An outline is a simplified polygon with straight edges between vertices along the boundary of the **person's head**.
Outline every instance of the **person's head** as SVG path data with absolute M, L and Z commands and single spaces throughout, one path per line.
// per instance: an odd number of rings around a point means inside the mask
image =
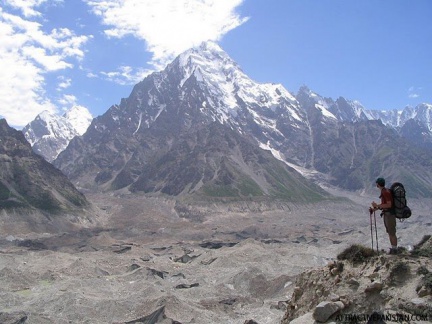
M 377 178 L 376 181 L 376 185 L 380 187 L 385 187 L 385 179 L 383 178 Z

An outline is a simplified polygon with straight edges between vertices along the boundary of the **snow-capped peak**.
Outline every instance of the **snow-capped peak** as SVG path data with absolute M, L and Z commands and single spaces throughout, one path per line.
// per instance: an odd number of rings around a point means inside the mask
M 91 114 L 88 110 L 88 109 L 82 106 L 76 105 L 75 105 L 66 112 L 63 116 L 65 118 L 69 121 L 79 134 L 82 135 L 84 134 L 91 123 L 91 122 L 93 118 Z
M 47 161 L 52 162 L 58 155 L 62 151 L 66 148 L 69 143 L 75 136 L 84 134 L 92 120 L 92 116 L 86 108 L 81 106 L 75 106 L 70 109 L 62 116 L 57 115 L 46 111 L 41 112 L 34 120 L 24 127 L 22 131 L 35 152 L 43 156 Z
M 237 115 L 237 111 L 240 105 L 239 100 L 247 105 L 253 105 L 259 102 L 261 108 L 268 108 L 273 110 L 277 107 L 281 107 L 281 101 L 288 103 L 296 103 L 296 99 L 280 84 L 265 83 L 261 84 L 254 81 L 245 74 L 234 60 L 214 42 L 208 42 L 204 43 L 181 54 L 178 58 L 178 67 L 183 75 L 180 84 L 181 88 L 187 80 L 193 75 L 198 83 L 207 89 L 211 96 L 208 100 L 207 104 L 217 109 L 217 114 L 216 118 L 223 123 Z M 296 111 L 293 110 L 288 113 L 295 119 L 301 120 Z M 288 105 L 285 103 L 284 108 L 289 109 Z

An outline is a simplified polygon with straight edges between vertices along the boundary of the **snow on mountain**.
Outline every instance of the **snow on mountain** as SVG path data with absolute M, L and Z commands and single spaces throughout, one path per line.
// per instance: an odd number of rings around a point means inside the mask
M 428 128 L 432 133 L 432 104 L 423 103 L 414 107 L 408 106 L 401 110 L 385 110 L 381 111 L 373 110 L 366 110 L 370 117 L 369 119 L 379 119 L 386 125 L 395 128 L 399 128 L 403 126 L 408 120 L 412 119 L 419 122 Z
M 93 118 L 91 114 L 88 110 L 88 109 L 82 106 L 76 105 L 75 105 L 64 114 L 63 117 L 67 119 L 72 125 L 78 133 L 79 135 L 83 135 L 87 129 L 89 125 L 90 125 Z
M 43 111 L 31 122 L 25 127 L 24 127 L 23 131 L 29 143 L 33 146 L 42 138 L 56 138 L 60 137 L 68 139 L 72 138 L 78 134 L 74 127 L 70 123 L 68 120 L 57 115 L 51 113 L 47 111 Z
M 87 109 L 81 106 L 74 106 L 62 116 L 55 115 L 47 111 L 44 111 L 38 115 L 35 119 L 24 127 L 22 131 L 35 152 L 44 157 L 47 161 L 52 162 L 58 155 L 62 151 L 66 148 L 72 138 L 82 135 L 91 123 L 91 115 Z
M 415 107 L 415 116 L 411 118 L 420 121 L 428 127 L 429 131 L 431 131 L 432 133 L 432 104 L 423 103 Z
M 223 123 L 226 122 L 234 123 L 233 117 L 238 116 L 238 110 L 243 106 L 247 106 L 251 114 L 256 118 L 258 123 L 268 123 L 270 122 L 259 117 L 254 112 L 257 101 L 261 108 L 268 108 L 274 112 L 278 106 L 280 107 L 283 100 L 294 105 L 284 105 L 286 110 L 287 115 L 299 122 L 305 121 L 294 106 L 298 104 L 296 100 L 281 84 L 260 84 L 251 80 L 231 58 L 216 44 L 212 42 L 205 42 L 199 47 L 190 49 L 179 56 L 178 61 L 179 67 L 183 74 L 181 86 L 193 75 L 199 83 L 209 91 L 209 103 L 203 103 L 203 107 L 208 104 L 216 108 L 217 114 L 216 119 Z M 273 120 L 270 124 L 274 124 Z
M 272 186 L 258 171 L 257 161 L 264 161 L 262 156 L 251 145 L 270 151 L 275 158 L 283 161 L 286 165 L 298 167 L 327 176 L 330 184 L 351 190 L 367 189 L 377 175 L 363 172 L 367 166 L 389 156 L 387 142 L 391 144 L 390 156 L 395 150 L 404 152 L 400 168 L 392 168 L 395 177 L 399 177 L 410 156 L 419 155 L 407 143 L 395 137 L 395 132 L 376 121 L 369 121 L 379 114 L 368 111 L 357 101 L 353 101 L 340 97 L 336 100 L 323 97 L 304 87 L 295 97 L 281 85 L 255 82 L 245 74 L 235 62 L 215 43 L 206 42 L 181 54 L 163 70 L 151 74 L 134 86 L 131 95 L 94 120 L 82 139 L 75 139 L 53 163 L 81 186 L 90 188 L 100 186 L 106 189 L 118 189 L 130 186 L 131 190 L 175 194 L 200 190 L 207 185 L 215 185 L 210 192 L 222 194 L 220 186 L 231 181 L 242 184 L 241 174 L 259 184 L 259 192 L 269 192 L 267 185 Z M 409 172 L 427 174 L 428 161 L 419 164 Z M 384 147 L 371 141 L 378 136 L 383 139 Z M 425 114 L 431 109 L 427 106 L 419 110 Z

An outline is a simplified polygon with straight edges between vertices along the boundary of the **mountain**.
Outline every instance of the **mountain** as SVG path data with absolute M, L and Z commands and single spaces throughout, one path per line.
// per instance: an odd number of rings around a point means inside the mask
M 369 111 L 373 119 L 379 119 L 386 125 L 395 128 L 401 136 L 409 140 L 412 145 L 418 145 L 423 148 L 432 149 L 432 104 L 423 103 L 414 107 L 406 106 L 403 110 L 377 111 Z
M 66 148 L 72 138 L 84 134 L 92 120 L 92 116 L 86 108 L 81 106 L 74 106 L 62 116 L 55 115 L 45 111 L 39 114 L 34 120 L 24 127 L 22 131 L 36 153 L 44 157 L 47 161 L 52 162 L 58 155 L 62 151 Z
M 411 197 L 427 197 L 432 196 L 431 183 L 429 179 L 432 157 L 431 151 L 421 148 L 415 137 L 416 145 L 405 138 L 401 137 L 397 130 L 383 124 L 382 120 L 377 120 L 357 102 L 339 98 L 335 101 L 320 96 L 303 86 L 297 94 L 296 97 L 300 104 L 307 112 L 309 122 L 311 126 L 311 138 L 313 155 L 310 159 L 310 167 L 328 176 L 328 183 L 349 190 L 373 190 L 374 180 L 380 176 L 399 181 L 406 184 L 410 189 Z
M 93 119 L 93 118 L 91 114 L 88 110 L 88 109 L 82 106 L 76 105 L 74 106 L 64 113 L 63 118 L 64 118 L 70 123 L 80 136 L 83 135 L 91 123 Z
M 295 99 L 280 86 L 255 84 L 243 74 L 236 64 L 214 43 L 205 43 L 199 48 L 193 49 L 180 56 L 163 71 L 151 75 L 135 86 L 129 98 L 123 99 L 119 105 L 112 106 L 104 115 L 96 118 L 83 136 L 72 140 L 69 146 L 54 162 L 76 184 L 83 187 L 109 190 L 127 188 L 132 191 L 157 192 L 172 195 L 192 194 L 207 197 L 281 197 L 289 199 L 309 199 L 303 194 L 307 191 L 310 200 L 322 198 L 325 193 L 283 162 L 274 158 L 270 152 L 259 148 L 254 138 L 246 134 L 256 131 L 255 137 L 272 131 L 272 124 L 277 122 L 278 117 L 296 124 L 304 122 L 298 117 L 293 117 Z M 287 129 L 293 135 L 297 129 Z M 257 123 L 264 124 L 265 132 Z
M 373 114 L 357 102 L 339 98 L 335 101 L 329 98 L 324 98 L 304 87 L 294 96 L 278 84 L 260 84 L 251 80 L 229 56 L 216 44 L 207 42 L 180 55 L 162 71 L 150 75 L 134 87 L 130 96 L 108 110 L 104 115 L 97 117 L 84 135 L 73 139 L 68 147 L 54 162 L 77 185 L 88 188 L 107 190 L 126 188 L 131 191 L 160 192 L 172 195 L 191 194 L 218 196 L 280 196 L 293 190 L 289 183 L 295 178 L 295 187 L 323 195 L 307 179 L 301 178 L 288 165 L 306 175 L 311 173 L 315 180 L 350 190 L 374 190 L 373 183 L 378 176 L 394 179 L 414 186 L 410 194 L 422 197 L 432 196 L 432 152 L 412 145 L 394 129 L 375 119 Z M 275 162 L 270 162 L 268 151 L 280 162 L 275 170 Z
M 88 205 L 88 203 L 84 195 L 79 192 L 61 172 L 41 157 L 33 152 L 31 147 L 24 137 L 23 133 L 12 128 L 8 125 L 5 119 L 0 119 L 0 158 L 2 162 L 2 167 L 0 171 L 0 210 L 21 210 L 23 215 L 27 211 L 40 211 L 53 214 L 80 211 Z

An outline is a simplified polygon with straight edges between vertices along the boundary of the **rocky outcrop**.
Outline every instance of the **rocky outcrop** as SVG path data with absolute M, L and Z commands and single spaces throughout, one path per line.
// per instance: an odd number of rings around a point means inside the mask
M 408 318 L 428 321 L 432 320 L 432 253 L 432 239 L 428 238 L 412 252 L 404 251 L 397 255 L 388 255 L 382 252 L 355 264 L 348 260 L 341 260 L 331 263 L 324 267 L 304 272 L 297 278 L 296 286 L 288 303 L 286 312 L 281 322 L 281 324 L 314 322 L 323 323 L 334 321 L 344 322 L 356 320 L 368 322 L 372 317 L 379 321 L 391 318 Z
M 10 127 L 4 119 L 0 119 L 0 226 L 0 232 L 4 231 L 10 234 L 29 231 L 48 231 L 65 230 L 72 223 L 88 222 L 88 217 L 84 215 L 91 206 L 84 195 L 78 191 L 63 173 L 34 152 L 22 133 Z

